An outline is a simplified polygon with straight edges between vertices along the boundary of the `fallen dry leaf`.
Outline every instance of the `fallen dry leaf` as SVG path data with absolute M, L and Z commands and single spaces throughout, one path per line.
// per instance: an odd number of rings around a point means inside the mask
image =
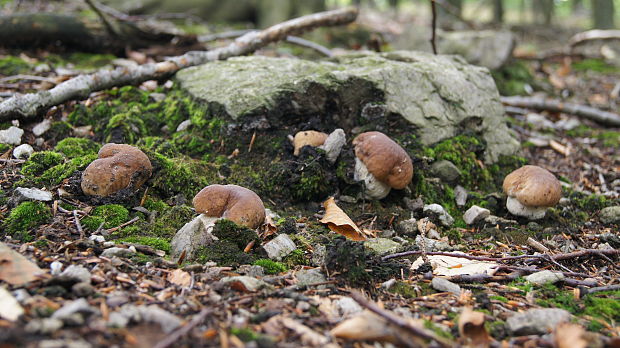
M 13 250 L 5 244 L 0 242 L 0 280 L 6 281 L 8 283 L 14 285 L 21 285 L 37 279 L 40 274 L 45 273 L 38 266 L 19 253 Z
M 302 342 L 306 345 L 316 347 L 325 345 L 329 342 L 328 338 L 315 331 L 309 327 L 302 324 L 295 320 L 288 317 L 281 316 L 279 319 L 281 325 L 293 331 L 300 336 Z
M 473 311 L 471 307 L 465 307 L 462 312 L 459 318 L 458 323 L 459 334 L 464 341 L 464 344 L 469 347 L 476 347 L 485 348 L 490 346 L 491 338 L 483 325 L 485 321 L 484 314 L 485 313 Z
M 587 341 L 583 339 L 583 335 L 586 331 L 579 325 L 571 323 L 562 323 L 556 327 L 554 336 L 555 344 L 557 348 L 585 348 L 587 345 Z
M 187 272 L 186 272 L 181 269 L 177 269 L 168 274 L 168 281 L 172 283 L 183 287 L 187 287 L 190 285 L 191 281 L 191 275 Z
M 492 262 L 471 260 L 463 258 L 450 256 L 438 255 L 432 255 L 427 257 L 432 266 L 434 275 L 445 276 L 453 276 L 467 274 L 465 275 L 484 274 L 493 275 L 496 271 L 499 264 Z M 421 256 L 411 265 L 411 270 L 415 270 L 425 262 Z
M 357 241 L 363 241 L 367 239 L 359 228 L 349 217 L 345 212 L 337 206 L 333 197 L 329 197 L 323 204 L 325 209 L 325 215 L 319 222 L 327 224 L 329 229 L 350 239 Z

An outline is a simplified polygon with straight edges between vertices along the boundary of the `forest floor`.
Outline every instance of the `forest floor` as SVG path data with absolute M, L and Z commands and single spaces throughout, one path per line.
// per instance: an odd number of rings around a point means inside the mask
M 271 240 L 276 233 L 291 234 L 299 249 L 280 262 L 253 258 L 253 266 L 236 262 L 173 263 L 168 256 L 170 233 L 162 237 L 144 229 L 156 227 L 173 232 L 195 215 L 185 203 L 192 197 L 180 190 L 170 192 L 153 178 L 138 195 L 125 202 L 119 202 L 108 215 L 96 211 L 101 204 L 70 192 L 93 150 L 78 147 L 81 156 L 65 152 L 59 142 L 68 137 L 87 138 L 81 147 L 99 146 L 116 133 L 81 119 L 107 107 L 118 113 L 127 106 L 175 93 L 169 81 L 147 82 L 138 89 L 117 89 L 91 95 L 86 101 L 70 102 L 51 109 L 44 117 L 23 125 L 18 122 L 2 124 L 2 130 L 14 125 L 26 130 L 21 140 L 36 150 L 63 153 L 59 163 L 49 163 L 17 160 L 12 157 L 14 146 L 3 146 L 0 157 L 0 216 L 2 243 L 8 247 L 0 250 L 0 347 L 177 346 L 264 347 L 330 346 L 375 347 L 374 340 L 398 346 L 617 347 L 620 343 L 620 233 L 619 220 L 601 221 L 602 209 L 620 205 L 620 129 L 606 127 L 568 114 L 531 111 L 507 115 L 507 122 L 522 143 L 521 154 L 527 162 L 548 169 L 563 181 L 564 201 L 541 222 L 515 221 L 504 209 L 500 188 L 470 195 L 496 209 L 500 218 L 494 226 L 488 222 L 442 229 L 437 241 L 449 246 L 422 254 L 414 236 L 396 226 L 409 216 L 424 218 L 395 192 L 383 204 L 365 201 L 342 205 L 344 210 L 365 230 L 400 242 L 395 251 L 419 251 L 415 255 L 387 260 L 364 249 L 361 243 L 343 239 L 321 224 L 321 199 L 303 202 L 272 197 L 262 198 L 274 213 L 271 233 L 263 233 L 261 243 Z M 560 61 L 523 60 L 511 62 L 498 85 L 508 84 L 575 103 L 619 111 L 620 69 L 598 60 L 567 59 Z M 85 66 L 97 69 L 115 57 L 96 55 L 56 55 L 45 52 L 0 52 L 0 96 L 48 89 Z M 449 283 L 441 285 L 429 268 L 409 269 L 418 256 L 444 258 L 454 250 L 504 266 L 491 277 L 468 277 L 459 275 L 464 259 L 449 267 Z M 17 204 L 14 189 L 20 187 L 47 188 L 53 195 L 52 202 Z M 556 271 L 556 283 L 536 284 L 524 277 L 542 270 Z M 25 256 L 46 272 L 32 281 L 36 268 L 13 252 Z M 224 156 L 215 157 L 219 162 L 237 160 L 228 148 Z M 235 165 L 227 162 L 217 168 L 222 173 Z M 153 147 L 146 141 L 130 140 L 144 148 Z M 321 243 L 325 249 L 322 261 L 316 261 Z M 48 123 L 51 128 L 40 134 L 36 127 Z M 567 312 L 534 312 L 555 307 Z M 131 123 L 127 134 L 140 134 Z M 45 176 L 63 176 L 59 183 Z M 159 221 L 166 213 L 172 222 Z M 398 206 L 399 217 L 390 205 Z

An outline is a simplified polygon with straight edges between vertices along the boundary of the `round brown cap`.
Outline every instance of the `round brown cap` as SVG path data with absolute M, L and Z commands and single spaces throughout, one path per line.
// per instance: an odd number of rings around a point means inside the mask
M 85 194 L 105 197 L 127 188 L 136 189 L 143 185 L 151 175 L 152 171 L 152 166 L 147 156 L 139 149 L 130 145 L 109 143 L 103 146 L 98 153 L 99 158 L 94 161 L 86 168 L 82 174 L 81 188 Z
M 193 204 L 196 211 L 212 217 L 220 217 L 228 219 L 238 224 L 254 229 L 258 227 L 264 222 L 265 216 L 265 209 L 262 201 L 258 195 L 249 189 L 235 185 L 225 185 L 213 184 L 202 189 L 193 199 Z
M 294 149 L 294 155 L 298 156 L 300 151 L 302 147 L 308 145 L 316 147 L 324 144 L 324 143 L 328 136 L 326 133 L 310 130 L 308 131 L 303 131 L 296 133 L 293 141 Z
M 555 205 L 560 200 L 562 191 L 560 183 L 553 174 L 543 168 L 532 165 L 526 165 L 514 171 L 505 177 L 503 184 L 503 189 L 506 194 L 517 199 L 523 206 L 538 207 L 549 207 Z
M 411 159 L 405 150 L 399 145 L 383 133 L 376 131 L 361 133 L 353 141 L 356 156 L 364 163 L 368 170 L 377 180 L 386 184 L 395 189 L 403 189 L 411 182 L 413 174 L 413 167 Z

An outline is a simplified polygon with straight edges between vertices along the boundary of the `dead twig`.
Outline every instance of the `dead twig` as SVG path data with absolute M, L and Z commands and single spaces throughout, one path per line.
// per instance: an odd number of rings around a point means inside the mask
M 231 57 L 249 54 L 271 43 L 283 40 L 289 35 L 306 31 L 319 27 L 340 25 L 352 22 L 357 16 L 357 11 L 354 7 L 323 12 L 300 17 L 278 24 L 261 31 L 247 33 L 226 46 L 209 51 L 189 52 L 183 55 L 170 58 L 165 61 L 140 65 L 132 68 L 120 67 L 113 70 L 105 70 L 87 75 L 80 75 L 64 82 L 49 90 L 43 92 L 26 94 L 19 94 L 0 102 L 0 121 L 16 118 L 28 119 L 35 116 L 51 107 L 70 100 L 87 98 L 90 93 L 124 85 L 136 85 L 148 80 L 157 80 L 169 77 L 181 69 L 202 64 L 211 61 L 227 59 Z
M 501 102 L 505 105 L 515 107 L 520 107 L 532 109 L 566 113 L 571 114 L 589 119 L 603 125 L 618 127 L 620 126 L 620 115 L 616 114 L 616 113 L 604 111 L 593 107 L 569 103 L 564 103 L 558 100 L 547 99 L 536 97 L 527 97 L 514 96 L 510 97 L 501 97 Z
M 178 342 L 181 338 L 187 334 L 195 327 L 204 321 L 207 315 L 209 315 L 213 310 L 209 308 L 203 308 L 189 323 L 179 328 L 174 331 L 164 339 L 154 346 L 154 348 L 166 348 L 170 346 L 178 344 Z
M 596 287 L 588 288 L 581 287 L 577 289 L 576 293 L 580 298 L 588 294 L 599 292 L 608 291 L 615 291 L 620 290 L 620 284 L 615 284 L 617 285 L 612 285 Z
M 431 0 L 432 20 L 432 34 L 430 42 L 432 47 L 433 52 L 436 56 L 437 53 L 436 42 L 436 31 L 437 17 L 436 2 L 435 0 Z
M 72 214 L 74 218 L 74 222 L 78 231 L 80 235 L 80 239 L 84 239 L 85 235 L 84 236 L 84 231 L 81 224 L 80 219 L 78 215 L 78 211 L 73 209 Z
M 615 256 L 620 255 L 620 250 L 610 249 L 585 249 L 570 253 L 550 255 L 523 255 L 503 257 L 492 257 L 476 256 L 451 252 L 426 252 L 427 255 L 436 255 L 456 257 L 480 261 L 489 261 L 500 262 L 518 260 L 530 259 L 547 260 L 551 259 L 556 261 L 588 256 L 603 256 L 601 255 L 610 256 Z M 423 254 L 423 251 L 418 250 L 414 250 L 388 255 L 381 257 L 383 261 L 396 258 Z
M 137 217 L 134 217 L 134 218 L 116 227 L 111 228 L 106 230 L 105 233 L 110 233 L 116 231 L 120 229 L 136 222 L 141 218 Z

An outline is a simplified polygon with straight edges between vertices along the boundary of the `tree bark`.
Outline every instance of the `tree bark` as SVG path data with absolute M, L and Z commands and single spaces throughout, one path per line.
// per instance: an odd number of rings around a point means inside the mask
M 612 29 L 615 27 L 614 18 L 614 0 L 592 0 L 592 20 L 594 28 L 603 29 Z
M 547 25 L 551 24 L 554 12 L 554 0 L 533 0 L 533 5 L 534 17 L 537 24 L 542 24 Z
M 503 23 L 504 10 L 503 1 L 504 0 L 494 0 L 493 3 L 493 21 L 496 23 Z

